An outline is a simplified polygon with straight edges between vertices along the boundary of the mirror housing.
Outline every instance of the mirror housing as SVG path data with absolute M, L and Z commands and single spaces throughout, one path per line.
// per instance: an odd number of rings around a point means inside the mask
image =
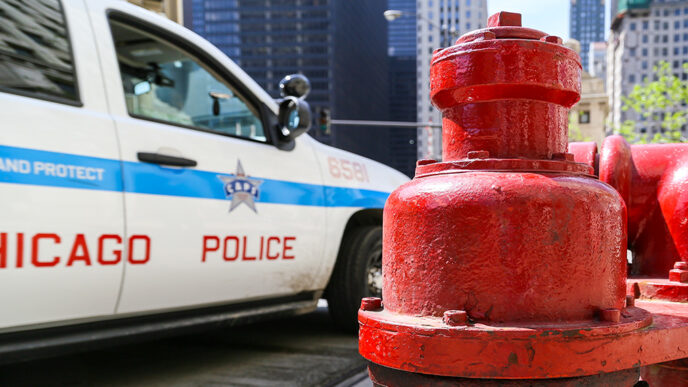
M 278 117 L 279 128 L 278 133 L 281 140 L 287 142 L 291 141 L 308 130 L 311 125 L 311 116 L 309 104 L 303 100 L 294 96 L 287 96 L 280 101 Z
M 301 74 L 293 74 L 285 76 L 279 83 L 280 95 L 284 98 L 290 96 L 302 99 L 306 98 L 311 88 L 310 82 L 307 77 Z

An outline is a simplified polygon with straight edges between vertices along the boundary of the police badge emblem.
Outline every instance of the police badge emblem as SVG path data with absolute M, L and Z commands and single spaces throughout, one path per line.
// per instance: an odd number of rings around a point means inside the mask
M 224 192 L 227 199 L 231 199 L 230 212 L 243 203 L 257 213 L 255 205 L 255 200 L 259 199 L 260 192 L 259 187 L 262 183 L 262 180 L 251 179 L 246 175 L 240 160 L 238 160 L 236 172 L 234 176 L 218 175 L 218 178 L 224 183 Z

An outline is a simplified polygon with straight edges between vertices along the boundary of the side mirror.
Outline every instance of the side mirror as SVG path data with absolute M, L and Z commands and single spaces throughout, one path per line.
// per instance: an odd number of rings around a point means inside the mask
M 304 99 L 310 91 L 311 86 L 308 78 L 301 74 L 292 74 L 286 76 L 280 81 L 279 86 L 281 96 L 284 97 L 292 96 L 298 98 Z
M 307 131 L 311 125 L 311 118 L 310 107 L 305 101 L 294 96 L 286 96 L 279 104 L 279 111 L 278 115 L 279 127 L 279 134 L 282 141 L 290 141 Z

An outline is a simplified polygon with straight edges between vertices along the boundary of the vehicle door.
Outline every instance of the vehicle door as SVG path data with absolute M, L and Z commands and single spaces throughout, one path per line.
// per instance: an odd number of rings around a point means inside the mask
M 0 1 L 0 175 L 0 307 L 0 329 L 112 315 L 115 309 L 123 273 L 123 247 L 126 243 L 124 235 L 122 179 L 114 122 L 108 114 L 95 42 L 84 3 L 80 0 L 44 0 L 40 1 Z
M 93 24 L 110 27 L 112 39 L 99 41 L 105 72 L 119 75 L 106 85 L 118 131 L 123 161 L 127 230 L 130 248 L 119 312 L 125 313 L 252 300 L 292 295 L 323 286 L 315 281 L 321 261 L 325 223 L 321 177 L 312 148 L 298 141 L 291 151 L 276 148 L 269 129 L 275 113 L 246 85 L 252 81 L 242 71 L 230 70 L 222 63 L 231 61 L 217 53 L 210 54 L 195 44 L 200 38 L 172 22 L 142 20 L 128 4 L 92 2 L 92 8 L 105 3 L 98 13 L 104 20 Z

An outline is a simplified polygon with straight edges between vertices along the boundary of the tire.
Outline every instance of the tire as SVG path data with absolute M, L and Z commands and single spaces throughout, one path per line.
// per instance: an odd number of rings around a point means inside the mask
M 362 297 L 381 296 L 382 276 L 381 272 L 382 240 L 382 226 L 360 226 L 350 231 L 344 236 L 335 267 L 326 292 L 327 296 L 329 312 L 337 327 L 348 332 L 356 332 L 358 328 L 358 321 L 357 316 Z

